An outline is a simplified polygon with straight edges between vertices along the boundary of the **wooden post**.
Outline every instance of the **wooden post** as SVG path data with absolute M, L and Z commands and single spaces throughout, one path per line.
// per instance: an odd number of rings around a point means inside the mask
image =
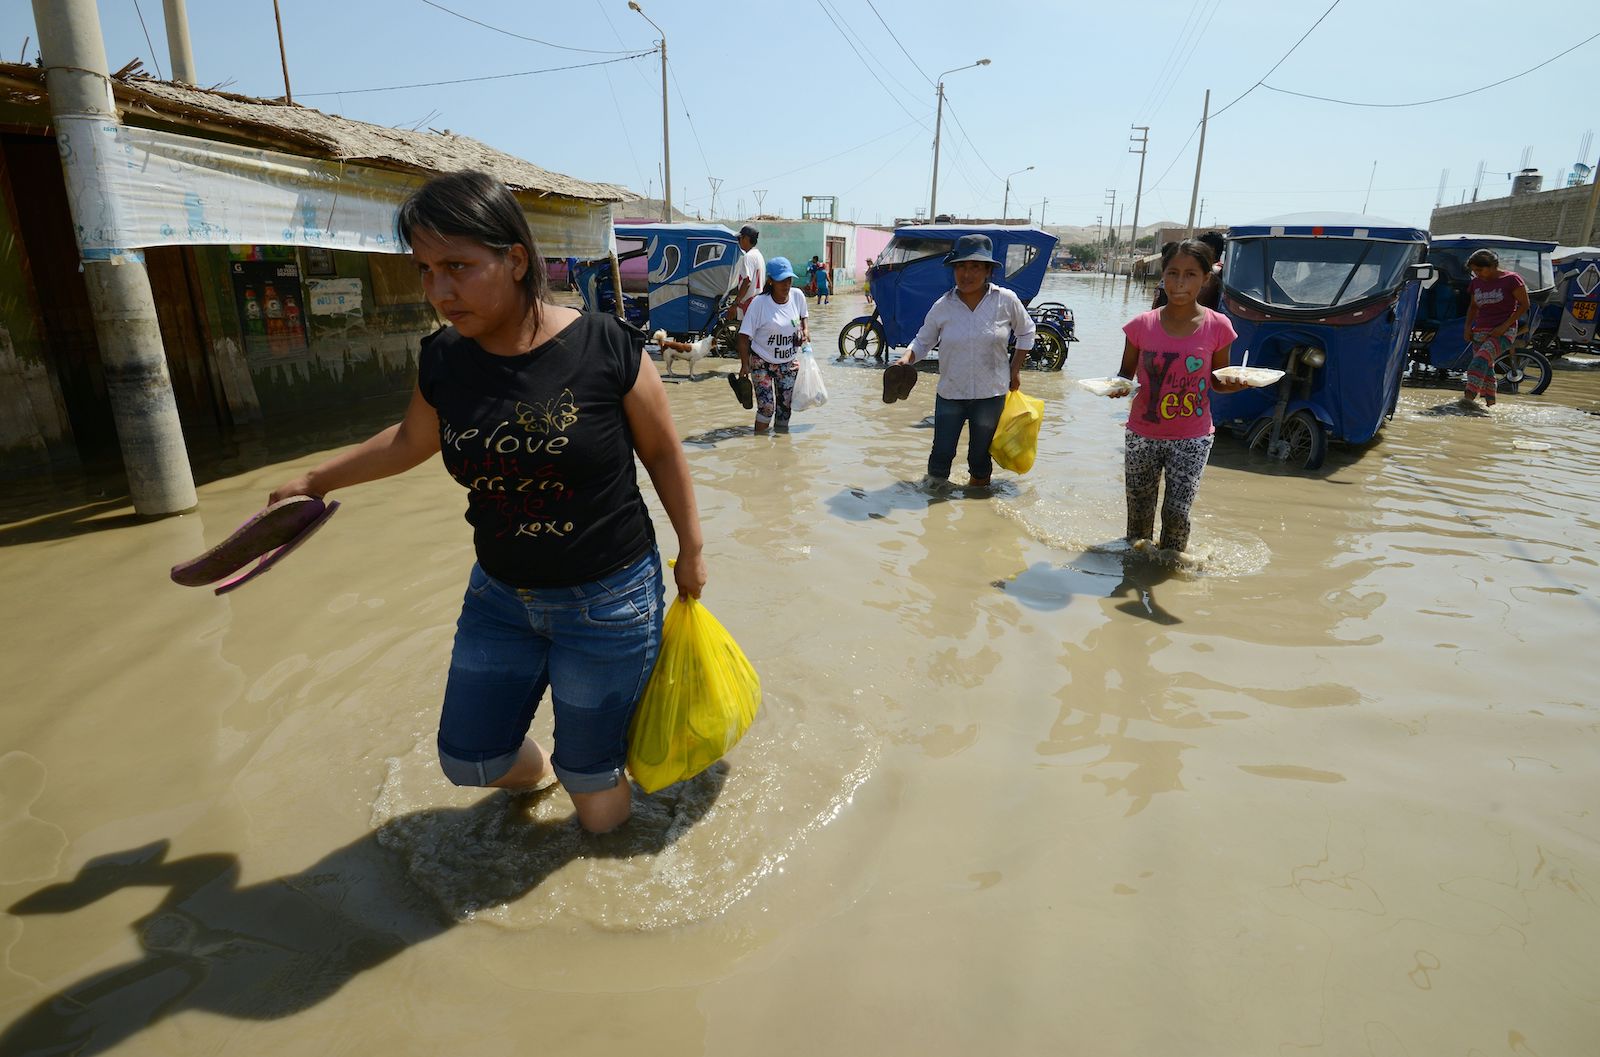
M 614 252 L 609 256 L 610 268 L 614 291 L 614 308 L 618 319 L 626 319 L 623 301 L 623 291 L 619 260 Z

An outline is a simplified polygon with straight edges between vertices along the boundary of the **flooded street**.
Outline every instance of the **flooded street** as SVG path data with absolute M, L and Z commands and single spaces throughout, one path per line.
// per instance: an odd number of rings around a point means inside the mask
M 924 374 L 909 400 L 884 406 L 878 369 L 833 359 L 834 334 L 863 304 L 852 294 L 812 313 L 831 401 L 796 417 L 792 434 L 758 439 L 719 374 L 668 385 L 702 507 L 710 581 L 704 598 L 762 675 L 763 713 L 723 766 L 640 803 L 619 834 L 581 836 L 561 791 L 518 797 L 450 787 L 435 765 L 434 726 L 472 549 L 463 493 L 436 464 L 343 493 L 339 516 L 273 573 L 223 598 L 171 585 L 167 568 L 217 542 L 325 450 L 219 462 L 195 515 L 136 524 L 115 504 L 0 527 L 5 643 L 0 686 L 0 1054 L 390 1054 L 490 1053 L 1360 1055 L 1593 1053 L 1600 1030 L 1600 681 L 1589 655 L 1600 627 L 1600 370 L 1565 364 L 1543 397 L 1506 396 L 1490 417 L 1456 412 L 1457 389 L 1408 388 L 1377 444 L 1333 451 L 1315 476 L 1268 463 L 1221 437 L 1195 503 L 1196 570 L 1123 562 L 1122 433 L 1128 404 L 1094 397 L 1072 380 L 1116 373 L 1123 324 L 1149 297 L 1106 279 L 1051 274 L 1040 297 L 1073 307 L 1080 336 L 1061 375 L 1024 374 L 1024 390 L 1047 401 L 1037 465 L 1026 477 L 997 472 L 992 496 L 923 488 L 935 379 Z M 330 448 L 383 424 L 379 406 L 370 422 L 329 424 Z M 672 531 L 646 488 L 667 557 Z

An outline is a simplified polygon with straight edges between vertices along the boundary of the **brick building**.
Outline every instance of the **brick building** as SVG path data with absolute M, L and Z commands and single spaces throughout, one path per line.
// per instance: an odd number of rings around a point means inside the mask
M 1570 246 L 1595 245 L 1600 240 L 1600 218 L 1591 216 L 1590 230 L 1582 231 L 1596 187 L 1590 184 L 1513 195 L 1506 197 L 1437 208 L 1431 214 L 1429 229 L 1435 235 L 1456 233 L 1497 234 L 1529 239 L 1551 241 Z

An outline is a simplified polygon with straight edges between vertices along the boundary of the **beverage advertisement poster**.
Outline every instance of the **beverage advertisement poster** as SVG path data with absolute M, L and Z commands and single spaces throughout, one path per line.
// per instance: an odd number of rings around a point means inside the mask
M 305 352 L 308 344 L 305 321 L 304 298 L 298 266 L 292 261 L 270 260 L 234 260 L 229 264 L 236 303 L 248 361 L 256 363 Z

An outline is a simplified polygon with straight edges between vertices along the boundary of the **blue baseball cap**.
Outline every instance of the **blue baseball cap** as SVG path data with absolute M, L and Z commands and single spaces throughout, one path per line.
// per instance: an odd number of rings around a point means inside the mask
M 767 278 L 771 281 L 776 282 L 794 278 L 796 274 L 790 262 L 787 258 L 780 256 L 769 260 L 766 265 Z

